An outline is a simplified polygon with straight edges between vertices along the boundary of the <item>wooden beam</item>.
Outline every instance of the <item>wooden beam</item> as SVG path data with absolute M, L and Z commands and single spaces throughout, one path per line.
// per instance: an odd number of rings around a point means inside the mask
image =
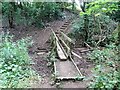
M 73 63 L 75 67 L 81 76 L 83 76 L 79 69 L 74 61 L 70 55 L 70 59 Z
M 57 36 L 53 30 L 52 31 L 56 40 L 57 49 L 57 53 L 60 59 L 63 60 L 67 60 L 68 56 L 61 44 L 60 45 L 59 40 Z
M 64 37 L 66 39 L 70 42 L 74 44 L 73 40 L 67 36 L 67 35 L 60 31 L 60 32 Z
M 69 80 L 67 79 L 71 80 L 75 80 L 78 79 L 78 78 L 82 80 L 84 77 L 80 76 L 80 77 L 75 76 L 77 77 L 56 77 L 56 79 L 61 80 L 67 80 L 65 79 Z
M 67 60 L 68 57 L 66 56 L 67 54 L 66 55 L 64 50 L 63 52 L 63 48 L 61 48 L 60 44 L 57 42 L 56 41 L 57 47 L 57 51 L 58 55 L 61 60 Z
M 69 52 L 70 50 L 70 49 L 66 43 L 59 37 L 59 39 L 62 43 L 67 49 Z
M 83 58 L 79 56 L 79 55 L 72 51 L 71 53 L 75 56 L 79 58 L 80 59 L 81 59 Z
M 70 49 L 66 43 L 59 37 L 60 41 L 63 43 L 66 48 L 67 48 L 68 52 L 70 52 Z M 75 52 L 71 51 L 72 54 L 80 59 L 83 58 L 81 57 L 77 54 Z
M 56 64 L 54 60 L 54 67 L 55 76 L 56 78 L 57 74 Z

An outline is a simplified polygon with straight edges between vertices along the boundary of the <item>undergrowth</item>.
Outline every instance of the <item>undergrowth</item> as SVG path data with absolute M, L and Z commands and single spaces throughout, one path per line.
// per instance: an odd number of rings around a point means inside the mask
M 37 76 L 32 70 L 30 66 L 31 62 L 32 63 L 30 58 L 28 54 L 27 48 L 30 44 L 31 46 L 31 39 L 29 38 L 19 40 L 15 42 L 12 41 L 12 36 L 6 35 L 7 36 L 2 36 L 1 34 L 0 49 L 0 88 L 11 88 L 24 87 L 28 87 L 29 85 L 28 81 L 27 80 L 31 81 L 29 80 L 32 78 L 34 77 L 32 76 Z
M 77 44 L 81 45 L 81 43 L 87 42 L 89 44 L 94 47 L 97 45 L 100 45 L 105 46 L 108 42 L 108 44 L 110 43 L 110 39 L 112 39 L 112 41 L 114 41 L 111 37 L 111 35 L 115 29 L 117 24 L 116 22 L 111 19 L 110 18 L 110 17 L 105 15 L 101 15 L 97 16 L 90 15 L 86 17 L 88 18 L 87 30 L 86 32 L 85 19 L 84 21 L 85 17 L 84 16 L 80 16 L 80 18 L 75 21 L 72 27 L 72 33 L 70 33 L 70 36 L 75 39 Z M 105 40 L 100 43 L 98 43 L 101 38 L 101 40 L 105 37 L 106 37 Z
M 111 89 L 120 88 L 120 79 L 119 66 L 118 68 L 119 64 L 118 65 L 119 60 L 118 51 L 119 51 L 117 47 L 117 45 L 116 47 L 113 43 L 112 45 L 107 45 L 106 48 L 102 49 L 104 50 L 99 50 L 97 49 L 93 51 L 92 52 L 89 56 L 89 59 L 93 61 L 95 65 L 95 69 L 94 67 L 93 72 L 94 74 L 92 79 L 91 80 L 91 84 L 90 82 L 89 88 L 107 88 Z

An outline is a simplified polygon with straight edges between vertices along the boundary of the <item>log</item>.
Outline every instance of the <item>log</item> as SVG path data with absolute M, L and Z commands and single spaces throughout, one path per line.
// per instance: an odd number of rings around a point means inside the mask
M 59 41 L 54 31 L 52 29 L 52 32 L 57 42 L 58 41 Z
M 85 50 L 79 51 L 82 53 L 90 51 L 93 51 L 93 49 L 87 49 L 89 50 Z
M 42 55 L 46 53 L 47 52 L 38 52 L 37 55 Z
M 88 52 L 93 50 L 93 49 L 81 48 L 77 48 L 75 49 L 79 50 L 80 53 Z

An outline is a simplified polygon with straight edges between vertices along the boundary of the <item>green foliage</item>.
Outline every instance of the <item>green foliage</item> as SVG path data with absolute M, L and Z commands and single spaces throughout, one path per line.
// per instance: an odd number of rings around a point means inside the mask
M 86 10 L 86 12 L 84 13 L 80 13 L 83 14 L 88 14 L 89 15 L 94 14 L 94 15 L 99 13 L 104 14 L 110 12 L 108 13 L 113 13 L 119 9 L 118 7 L 118 3 L 117 5 L 118 2 L 111 2 L 108 0 L 96 0 L 92 2 L 91 1 L 88 5 L 87 3 Z
M 84 37 L 84 22 L 83 17 L 80 17 L 79 21 L 78 21 L 73 24 L 71 36 L 76 39 L 79 39 L 80 37 Z
M 116 16 L 117 20 L 115 21 L 119 21 L 119 4 L 120 2 L 111 2 L 108 0 L 96 0 L 92 2 L 90 2 L 90 3 L 86 5 L 85 12 L 80 12 L 80 18 L 81 16 L 80 20 L 75 23 L 77 25 L 74 25 L 73 29 L 74 29 L 73 33 L 73 37 L 74 35 L 75 37 L 80 39 L 80 37 L 84 38 L 83 40 L 89 44 L 93 46 L 97 46 L 100 45 L 104 46 L 107 42 L 109 44 L 111 42 L 117 42 L 116 39 L 117 37 L 118 39 L 118 31 L 116 34 L 115 33 L 113 38 L 112 33 L 115 29 L 117 25 L 117 23 L 116 23 L 112 20 L 114 16 L 114 21 Z M 105 36 L 107 38 L 103 39 L 105 38 L 101 38 Z
M 96 0 L 92 2 L 88 4 L 87 4 L 86 8 L 87 6 L 86 11 L 87 12 L 81 12 L 80 15 L 86 15 L 84 14 L 90 15 L 92 15 L 90 14 L 97 16 L 95 15 L 101 14 L 105 14 L 109 16 L 110 16 L 110 18 L 114 19 L 116 21 L 120 22 L 120 16 L 119 18 L 120 14 L 120 1 L 113 1 L 115 2 L 108 0 Z
M 100 15 L 96 16 L 89 15 L 88 18 L 88 22 L 89 20 L 88 24 L 88 28 L 87 33 L 88 33 L 88 37 L 86 42 L 91 45 L 94 46 L 96 46 L 97 41 L 98 43 L 99 37 L 97 36 L 106 36 L 106 40 L 102 42 L 104 42 L 109 43 L 110 41 L 114 42 L 116 40 L 113 38 L 111 38 L 113 40 L 110 40 L 110 38 L 112 33 L 115 29 L 117 24 L 112 20 L 111 20 L 109 16 L 104 15 Z M 84 22 L 85 24 L 84 17 L 85 16 L 81 16 L 80 19 L 73 24 L 73 29 L 71 35 L 71 36 L 77 40 L 77 41 L 81 39 L 85 40 L 86 37 L 85 36 L 86 32 L 85 34 L 85 27 Z M 98 37 L 95 37 L 96 36 Z
M 0 87 L 3 88 L 3 87 L 6 88 L 13 88 L 18 87 L 19 83 L 20 84 L 19 80 L 26 78 L 29 78 L 31 73 L 30 71 L 30 67 L 29 66 L 31 62 L 30 61 L 29 54 L 28 56 L 27 48 L 29 45 L 28 43 L 30 42 L 30 38 L 24 39 L 14 42 L 12 41 L 12 37 L 7 35 L 8 36 L 3 37 L 2 35 L 2 39 L 0 43 Z
M 56 49 L 55 39 L 51 34 L 50 40 L 52 48 L 53 47 L 51 51 L 51 52 L 48 53 L 47 58 L 46 58 L 48 62 L 47 65 L 47 66 L 51 66 L 55 64 L 54 63 L 56 60 L 56 56 L 57 54 L 55 49 Z
M 91 88 L 108 88 L 112 89 L 116 88 L 120 88 L 119 85 L 120 87 L 120 78 L 119 74 L 120 75 L 118 70 L 117 69 L 117 68 L 120 69 L 117 67 L 116 67 L 118 63 L 119 57 L 117 53 L 119 51 L 117 47 L 118 46 L 116 46 L 113 44 L 109 45 L 107 45 L 105 49 L 101 50 L 95 49 L 97 50 L 91 51 L 93 52 L 89 55 L 89 59 L 96 63 L 94 70 L 93 71 L 94 74 L 93 77 L 89 86 Z
M 92 47 L 97 46 L 104 46 L 104 48 L 96 49 L 91 52 L 91 54 L 89 54 L 89 59 L 94 62 L 95 66 L 94 71 L 94 76 L 89 87 L 92 88 L 99 88 L 97 89 L 103 88 L 107 88 L 111 89 L 120 88 L 120 75 L 119 64 L 120 66 L 119 57 L 119 46 L 115 46 L 118 45 L 115 43 L 120 41 L 118 41 L 119 37 L 119 23 L 117 28 L 117 23 L 113 20 L 112 19 L 117 17 L 117 20 L 115 21 L 119 21 L 119 10 L 118 3 L 120 2 L 110 2 L 107 0 L 95 0 L 87 5 L 85 12 L 80 12 L 80 19 L 76 22 L 74 23 L 73 28 L 72 36 L 78 41 L 81 39 L 86 40 L 83 38 L 86 38 L 86 31 L 88 35 L 86 42 Z M 101 38 L 103 37 L 107 37 L 105 39 Z M 86 21 L 87 18 L 87 22 Z M 87 23 L 87 25 L 85 24 Z M 113 44 L 114 43 L 116 44 Z
M 119 78 L 118 80 L 119 76 L 118 72 L 113 69 L 112 69 L 109 67 L 105 67 L 101 65 L 97 65 L 94 70 L 95 73 L 94 78 L 93 78 L 91 83 L 90 84 L 89 88 L 98 88 L 96 89 L 100 88 L 98 89 L 102 88 L 106 89 L 104 88 L 110 89 L 114 89 L 116 86 L 118 82 L 119 84 Z
M 8 16 L 10 12 L 9 13 L 10 8 L 13 8 L 14 12 L 13 10 L 14 21 L 18 24 L 30 25 L 34 25 L 38 27 L 43 27 L 45 22 L 47 22 L 51 21 L 55 19 L 58 19 L 62 17 L 62 14 L 60 9 L 59 4 L 55 3 L 39 2 L 30 2 L 32 3 L 27 2 L 23 2 L 17 3 L 19 2 L 14 2 L 14 5 L 11 6 L 9 3 L 10 2 L 3 2 L 2 7 L 2 11 L 4 16 L 9 18 Z
M 116 47 L 113 43 L 113 45 L 109 45 L 105 46 L 108 47 L 102 50 L 99 50 L 97 49 L 92 52 L 89 56 L 89 59 L 96 63 L 102 64 L 102 63 L 110 65 L 112 65 L 113 61 L 117 61 L 118 58 L 115 52 L 117 50 L 114 50 Z M 113 50 L 113 48 L 114 48 L 114 49 Z M 113 66 L 114 66 L 114 65 L 113 64 Z

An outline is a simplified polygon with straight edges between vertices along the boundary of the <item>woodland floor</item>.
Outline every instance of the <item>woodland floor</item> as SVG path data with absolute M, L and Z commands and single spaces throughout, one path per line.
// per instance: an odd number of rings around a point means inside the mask
M 33 88 L 54 88 L 56 87 L 56 83 L 55 85 L 51 85 L 51 84 L 53 81 L 51 80 L 51 76 L 53 72 L 52 73 L 52 68 L 47 66 L 47 60 L 45 59 L 47 51 L 46 53 L 42 55 L 38 55 L 37 53 L 38 53 L 40 49 L 44 49 L 48 50 L 49 46 L 50 47 L 49 43 L 46 43 L 46 41 L 50 38 L 51 32 L 52 31 L 48 29 L 50 28 L 42 29 L 41 30 L 39 29 L 34 27 L 30 27 L 16 26 L 15 29 L 11 29 L 10 31 L 10 35 L 11 34 L 15 36 L 14 40 L 16 40 L 29 36 L 33 37 L 32 38 L 34 43 L 32 47 L 30 48 L 29 49 L 29 54 L 32 59 L 33 60 L 35 64 L 32 66 L 35 71 L 43 78 L 41 79 L 43 80 L 39 81 L 31 86 Z M 82 81 L 73 81 L 69 80 L 65 81 L 60 81 L 59 86 L 61 88 L 83 88 L 87 87 L 88 83 L 90 82 L 89 78 L 91 78 L 92 74 L 91 69 L 92 71 L 93 65 L 93 64 L 86 59 L 86 56 L 88 52 L 81 53 L 80 51 L 83 49 L 83 50 L 88 49 L 83 47 L 84 48 L 74 48 L 74 51 L 82 57 L 82 58 L 80 61 L 78 58 L 74 58 L 75 61 L 82 73 L 85 77 L 86 78 Z M 65 22 L 67 20 L 73 15 L 69 13 L 67 13 L 66 16 L 67 16 L 66 19 L 62 20 L 57 20 L 49 23 L 49 25 L 54 31 L 59 30 L 59 29 Z M 66 66 L 65 69 L 67 69 L 66 67 L 68 66 Z M 69 28 L 68 28 L 69 30 L 71 29 Z

